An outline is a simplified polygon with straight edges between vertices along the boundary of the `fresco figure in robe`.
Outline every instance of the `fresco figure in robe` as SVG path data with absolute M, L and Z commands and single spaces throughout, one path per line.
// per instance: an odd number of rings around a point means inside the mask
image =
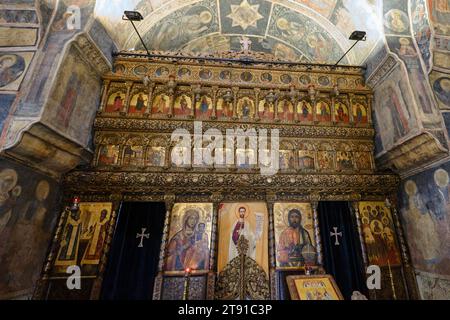
M 302 216 L 300 210 L 296 209 L 291 209 L 288 213 L 288 222 L 289 226 L 281 233 L 277 248 L 277 258 L 281 267 L 290 267 L 302 265 L 304 264 L 305 260 L 302 254 L 303 249 L 308 245 L 313 247 L 309 232 L 302 226 Z
M 194 270 L 205 270 L 209 268 L 209 242 L 207 233 L 205 231 L 205 224 L 200 222 L 199 224 L 200 215 L 195 209 L 188 209 L 183 216 L 182 230 L 176 233 L 169 242 L 167 254 L 166 270 L 171 271 L 181 271 L 187 268 Z

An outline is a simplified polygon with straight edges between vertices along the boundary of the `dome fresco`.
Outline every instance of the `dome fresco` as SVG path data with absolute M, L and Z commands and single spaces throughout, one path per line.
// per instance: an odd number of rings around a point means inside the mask
M 123 10 L 138 10 L 144 17 L 144 21 L 135 23 L 148 48 L 152 50 L 205 53 L 240 50 L 240 36 L 248 36 L 252 42 L 252 50 L 264 52 L 286 60 L 322 63 L 335 63 L 354 42 L 347 39 L 353 30 L 363 30 L 367 32 L 367 41 L 359 43 L 348 55 L 342 63 L 357 65 L 364 62 L 382 35 L 383 25 L 378 18 L 380 9 L 376 1 L 336 0 L 281 0 L 275 1 L 257 0 L 181 1 L 127 0 L 125 1 L 97 1 L 96 8 L 97 17 L 111 33 L 121 50 L 143 49 L 137 36 L 128 22 L 122 20 Z

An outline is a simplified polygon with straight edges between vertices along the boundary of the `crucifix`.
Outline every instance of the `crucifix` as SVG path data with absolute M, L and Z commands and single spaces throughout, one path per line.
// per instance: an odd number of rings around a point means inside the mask
M 338 228 L 337 227 L 333 227 L 334 231 L 335 232 L 330 232 L 330 236 L 332 237 L 335 236 L 335 245 L 340 245 L 338 236 L 341 236 L 342 238 L 342 232 L 337 233 Z
M 147 228 L 141 228 L 141 234 L 137 233 L 136 236 L 136 238 L 140 238 L 140 242 L 138 246 L 140 248 L 144 247 L 143 246 L 143 242 L 144 238 L 147 238 L 148 239 L 150 234 L 149 233 L 145 233 L 146 229 Z

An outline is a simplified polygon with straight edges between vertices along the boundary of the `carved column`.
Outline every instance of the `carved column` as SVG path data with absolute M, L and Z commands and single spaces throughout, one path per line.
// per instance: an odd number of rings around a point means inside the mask
M 124 115 L 128 112 L 131 99 L 131 91 L 133 86 L 133 82 L 131 81 L 127 81 L 126 84 L 126 89 L 127 89 L 125 105 L 124 104 L 123 110 L 120 111 L 121 114 Z
M 219 88 L 217 86 L 213 86 L 215 87 L 212 87 L 213 99 L 212 98 L 213 107 L 211 119 L 215 120 L 216 118 L 217 120 L 217 100 L 218 92 Z
M 154 90 L 156 86 L 155 82 L 149 82 L 148 87 L 148 99 L 147 108 L 144 114 L 145 115 L 151 115 L 152 111 L 153 100 L 153 96 Z
M 255 118 L 254 116 L 255 121 L 259 121 L 260 120 L 259 113 L 259 104 L 261 89 L 259 88 L 255 88 Z
M 333 124 L 336 124 L 337 123 L 335 113 L 335 108 L 336 98 L 333 96 L 331 96 L 331 106 L 330 110 L 331 114 L 331 120 Z
M 368 124 L 372 125 L 372 108 L 373 96 L 372 94 L 368 94 L 367 97 L 367 108 L 366 112 L 367 114 L 367 118 Z
M 235 121 L 238 117 L 237 108 L 238 98 L 237 100 L 239 89 L 239 87 L 234 87 L 232 88 L 233 94 L 233 115 L 232 117 Z
M 313 211 L 314 236 L 315 237 L 317 253 L 317 262 L 318 266 L 323 266 L 322 244 L 321 243 L 320 230 L 319 226 L 318 213 L 317 209 L 318 207 L 318 201 L 320 200 L 320 196 L 318 195 L 312 195 L 311 198 L 311 203 Z
M 271 292 L 271 299 L 276 300 L 278 297 L 277 291 L 276 268 L 276 257 L 275 236 L 274 213 L 274 204 L 277 198 L 275 193 L 266 193 L 266 199 L 268 208 L 269 220 L 269 263 L 269 277 Z
M 357 229 L 361 246 L 363 261 L 365 269 L 367 269 L 368 264 L 367 251 L 364 239 L 363 231 L 361 225 L 361 218 L 358 206 L 358 202 L 352 202 L 351 204 L 351 208 L 352 208 L 355 214 L 357 226 Z
M 214 300 L 215 284 L 215 274 L 217 267 L 217 256 L 218 234 L 218 210 L 220 203 L 224 196 L 220 193 L 213 193 L 211 196 L 211 200 L 213 203 L 212 229 L 211 234 L 211 242 L 210 240 L 211 246 L 210 251 L 209 270 L 207 282 L 206 299 L 209 300 Z
M 354 95 L 353 93 L 349 93 L 348 96 L 348 102 L 349 122 L 352 124 L 354 124 L 353 111 L 354 106 L 353 105 Z
M 280 96 L 280 92 L 278 89 L 275 94 L 276 97 L 274 101 L 274 120 L 276 121 L 280 121 L 278 112 L 278 108 Z
M 170 74 L 168 83 L 167 85 L 168 91 L 170 98 L 169 112 L 168 116 L 169 118 L 173 117 L 174 113 L 174 110 L 175 96 L 177 84 L 173 75 L 171 75 Z
M 163 275 L 163 270 L 166 254 L 166 250 L 169 233 L 170 219 L 172 209 L 175 203 L 176 198 L 174 194 L 168 194 L 164 196 L 164 200 L 166 205 L 166 213 L 164 225 L 162 241 L 161 242 L 159 259 L 158 268 L 158 274 L 155 280 L 153 295 L 154 300 L 161 300 L 162 289 Z
M 98 111 L 100 113 L 104 111 L 107 103 L 108 96 L 107 96 L 111 80 L 107 80 L 103 80 L 102 93 L 102 95 L 100 105 Z

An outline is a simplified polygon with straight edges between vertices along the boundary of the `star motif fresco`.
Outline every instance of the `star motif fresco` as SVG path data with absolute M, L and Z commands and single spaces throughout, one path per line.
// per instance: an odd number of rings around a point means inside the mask
M 375 1 L 333 0 L 320 1 L 316 0 L 280 0 L 276 1 L 260 0 L 219 0 L 181 1 L 177 0 L 165 1 L 144 0 L 136 2 L 135 8 L 144 14 L 144 21 L 137 26 L 149 50 L 180 51 L 196 53 L 210 53 L 224 51 L 237 51 L 241 49 L 239 42 L 240 37 L 245 36 L 250 38 L 252 42 L 251 50 L 271 54 L 280 59 L 294 61 L 321 63 L 335 63 L 354 42 L 347 40 L 351 32 L 358 29 L 367 30 L 368 38 L 366 42 L 358 44 L 358 51 L 351 52 L 341 63 L 357 65 L 363 63 L 379 40 L 381 34 L 376 26 L 368 24 L 369 18 L 365 19 L 350 13 L 356 10 L 368 17 L 379 9 Z M 123 49 L 131 49 L 142 50 L 143 48 L 133 30 L 129 30 L 127 39 L 122 39 Z M 123 28 L 129 27 L 126 23 Z

